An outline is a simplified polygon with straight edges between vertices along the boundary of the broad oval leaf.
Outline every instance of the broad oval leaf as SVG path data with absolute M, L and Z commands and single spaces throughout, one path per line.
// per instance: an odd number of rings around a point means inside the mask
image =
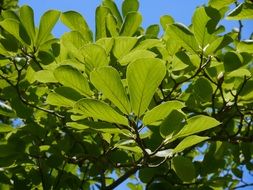
M 190 51 L 195 53 L 198 52 L 199 48 L 196 40 L 192 32 L 185 26 L 181 24 L 177 23 L 170 25 L 167 27 L 166 34 L 170 36 L 170 38 L 173 38 L 179 42 L 180 42 L 181 46 L 182 46 L 186 49 Z
M 177 145 L 173 151 L 174 154 L 177 153 L 181 152 L 187 148 L 188 148 L 195 145 L 208 139 L 210 138 L 208 137 L 203 137 L 195 135 L 191 135 L 193 136 L 189 136 L 185 138 Z
M 217 9 L 221 9 L 221 8 L 229 6 L 231 4 L 237 0 L 221 0 L 223 1 L 219 0 L 209 0 L 208 5 L 209 5 Z
M 89 87 L 88 80 L 76 69 L 69 65 L 62 65 L 55 69 L 54 74 L 55 78 L 64 86 L 72 88 L 78 92 L 86 96 L 88 96 L 92 95 L 92 92 L 91 92 Z
M 219 124 L 220 126 L 220 122 L 213 118 L 208 116 L 202 115 L 197 115 L 199 116 L 194 116 L 187 120 L 187 124 L 181 129 L 177 135 L 176 133 L 176 137 L 179 138 L 187 136 L 201 132 L 218 126 Z
M 160 24 L 161 24 L 164 31 L 166 31 L 168 25 L 175 23 L 174 22 L 173 16 L 172 18 L 170 15 L 165 15 L 161 17 L 160 18 Z
M 189 159 L 182 156 L 177 156 L 172 159 L 172 168 L 180 179 L 185 182 L 192 182 L 196 176 L 195 175 L 195 169 L 193 164 Z
M 136 12 L 132 12 L 128 13 L 122 26 L 120 34 L 122 36 L 133 36 L 135 34 L 139 27 L 142 21 L 142 17 L 140 13 Z
M 128 54 L 135 45 L 137 43 L 138 39 L 139 38 L 133 37 L 117 37 L 114 42 L 113 53 L 116 58 L 119 59 Z
M 146 58 L 144 59 L 139 59 L 131 63 L 128 67 L 126 76 L 128 84 L 130 96 L 131 103 L 133 112 L 139 117 L 146 111 L 155 92 L 158 87 L 163 79 L 166 73 L 166 68 L 164 63 L 162 60 L 154 58 Z
M 109 63 L 109 59 L 104 48 L 99 45 L 95 44 L 86 44 L 82 49 L 81 47 L 80 52 L 83 56 L 86 63 L 87 68 L 90 72 L 91 71 L 95 68 L 97 68 L 103 66 L 107 66 Z
M 47 39 L 51 32 L 54 26 L 58 20 L 60 16 L 60 12 L 55 10 L 50 10 L 43 14 L 43 16 L 41 18 L 38 32 L 36 38 L 36 43 L 37 47 L 44 43 Z
M 73 11 L 68 11 L 61 14 L 61 21 L 68 27 L 72 30 L 79 31 L 86 40 L 91 42 L 92 40 L 92 33 L 89 28 L 88 25 L 83 17 L 80 13 Z
M 183 108 L 185 106 L 184 103 L 177 101 L 168 101 L 161 104 L 146 112 L 146 113 L 143 118 L 143 122 L 146 126 L 147 125 L 151 124 L 155 122 L 164 120 L 173 110 L 179 110 Z
M 99 90 L 116 106 L 125 114 L 129 114 L 131 110 L 130 104 L 125 90 L 121 81 L 120 75 L 119 74 L 115 68 L 107 66 L 109 67 L 102 67 L 91 72 L 90 75 L 90 79 L 93 85 Z
M 128 121 L 127 118 L 121 115 L 112 108 L 112 107 L 105 103 L 101 101 L 93 99 L 80 99 L 75 105 L 75 107 L 88 117 L 93 117 L 91 118 L 99 119 L 103 121 L 125 125 L 127 126 L 128 125 Z

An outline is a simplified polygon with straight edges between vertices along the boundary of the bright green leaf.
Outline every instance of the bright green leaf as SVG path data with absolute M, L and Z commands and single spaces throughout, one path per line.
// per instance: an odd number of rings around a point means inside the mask
M 128 66 L 127 71 L 127 78 L 130 96 L 131 103 L 133 111 L 136 115 L 140 117 L 146 110 L 147 109 L 154 94 L 164 77 L 166 73 L 166 68 L 163 61 L 159 59 L 153 58 L 148 58 L 144 59 L 139 59 L 133 62 Z
M 130 104 L 124 88 L 119 74 L 117 70 L 112 67 L 102 67 L 90 73 L 90 79 L 93 85 L 99 90 L 115 105 L 125 114 L 129 114 L 131 110 Z
M 146 125 L 148 125 L 158 121 L 162 121 L 165 118 L 174 110 L 179 110 L 184 107 L 184 104 L 182 102 L 176 101 L 167 101 L 155 107 L 149 111 L 147 111 L 143 118 L 143 123 Z
M 221 8 L 229 6 L 231 4 L 237 0 L 221 0 L 223 1 L 219 0 L 209 0 L 208 5 L 209 5 L 217 9 L 221 9 Z
M 116 58 L 119 59 L 128 54 L 133 47 L 134 47 L 138 40 L 138 38 L 132 37 L 118 37 L 114 39 L 116 40 L 115 41 L 113 49 L 113 53 Z
M 118 9 L 117 6 L 113 0 L 103 0 L 102 5 L 110 9 L 110 11 L 112 14 L 114 18 L 116 18 L 117 23 L 119 27 L 121 26 L 122 22 L 122 18 Z
M 124 17 L 126 17 L 127 14 L 131 12 L 135 12 L 138 11 L 139 7 L 139 3 L 138 0 L 124 0 L 122 4 L 122 12 Z
M 177 153 L 181 152 L 187 148 L 191 147 L 195 145 L 208 139 L 210 138 L 208 137 L 203 137 L 195 135 L 191 135 L 193 136 L 189 136 L 184 139 L 177 145 L 173 151 L 174 154 Z
M 244 2 L 246 3 L 242 3 L 239 5 L 228 14 L 227 19 L 230 20 L 238 20 L 249 19 L 253 19 L 253 5 L 252 3 L 248 3 Z
M 136 12 L 131 12 L 129 13 L 128 13 L 122 26 L 120 33 L 121 36 L 133 36 L 136 32 L 140 26 L 140 25 L 142 21 L 142 17 L 140 13 Z
M 55 69 L 54 74 L 55 78 L 64 86 L 72 88 L 78 92 L 86 96 L 90 96 L 92 94 L 90 90 L 87 78 L 82 75 L 78 70 L 69 65 L 62 65 Z
M 25 5 L 20 8 L 20 20 L 25 29 L 29 36 L 32 41 L 33 43 L 35 39 L 35 31 L 34 18 L 34 14 L 32 8 L 26 5 Z
M 0 133 L 6 133 L 12 131 L 14 128 L 9 125 L 1 123 L 0 124 Z
M 75 105 L 75 107 L 85 114 L 88 117 L 92 117 L 95 119 L 100 119 L 100 120 L 124 125 L 128 126 L 128 122 L 127 118 L 121 115 L 112 108 L 112 107 L 105 103 L 101 101 L 93 99 L 80 99 Z
M 55 10 L 50 10 L 43 14 L 43 16 L 41 18 L 38 32 L 36 38 L 36 45 L 39 46 L 43 44 L 47 39 L 51 32 L 54 26 L 58 20 L 60 16 L 60 12 Z
M 173 17 L 172 17 L 169 15 L 165 15 L 161 17 L 160 18 L 160 22 L 164 31 L 166 31 L 168 25 L 170 25 L 174 23 L 174 21 Z
M 61 21 L 72 30 L 74 30 L 80 32 L 84 38 L 86 40 L 91 42 L 92 40 L 92 33 L 89 28 L 88 25 L 85 20 L 80 13 L 73 11 L 68 11 L 61 14 Z
M 110 12 L 110 10 L 106 7 L 102 6 L 98 6 L 100 7 L 97 7 L 96 12 L 96 40 L 97 40 L 101 38 L 107 37 L 106 30 L 106 20 L 107 16 Z

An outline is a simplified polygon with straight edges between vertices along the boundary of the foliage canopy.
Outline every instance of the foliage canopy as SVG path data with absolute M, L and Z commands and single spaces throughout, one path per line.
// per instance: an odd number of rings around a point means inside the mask
M 124 0 L 120 11 L 113 0 L 104 0 L 96 10 L 96 28 L 94 34 L 80 13 L 72 11 L 62 12 L 55 10 L 48 10 L 41 18 L 39 26 L 35 27 L 32 8 L 28 6 L 16 7 L 17 1 L 1 1 L 0 33 L 0 189 L 88 189 L 95 188 L 105 190 L 113 189 L 129 178 L 136 179 L 135 183 L 129 181 L 128 188 L 134 190 L 141 190 L 145 184 L 146 189 L 231 189 L 240 187 L 243 173 L 242 167 L 249 172 L 253 172 L 253 81 L 252 77 L 253 51 L 253 40 L 241 40 L 242 20 L 253 19 L 253 5 L 251 1 L 245 1 L 239 5 L 235 0 L 210 0 L 207 5 L 196 8 L 189 27 L 176 23 L 170 15 L 160 17 L 163 30 L 160 38 L 160 25 L 152 25 L 145 29 L 141 27 L 142 17 L 138 10 L 140 3 L 136 0 Z M 224 18 L 239 21 L 239 31 L 225 32 L 225 28 L 218 23 Z M 59 20 L 71 30 L 57 39 L 50 33 Z M 237 4 L 234 10 L 229 9 L 233 3 Z M 242 184 L 246 186 L 253 184 Z

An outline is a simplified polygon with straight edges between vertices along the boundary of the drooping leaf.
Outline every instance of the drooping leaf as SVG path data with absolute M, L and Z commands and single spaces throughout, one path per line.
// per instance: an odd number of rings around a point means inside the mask
M 121 115 L 112 108 L 112 107 L 105 103 L 101 101 L 93 99 L 80 99 L 75 105 L 75 107 L 85 114 L 87 117 L 91 117 L 95 119 L 100 119 L 100 120 L 124 125 L 128 126 L 128 122 L 127 118 Z
M 140 117 L 146 110 L 147 109 L 154 94 L 159 85 L 163 79 L 166 73 L 166 68 L 163 61 L 159 59 L 153 58 L 147 58 L 145 59 L 139 59 L 133 62 L 128 66 L 127 71 L 127 75 L 126 73 L 128 84 L 129 90 L 131 103 L 133 111 L 136 115 Z
M 191 161 L 187 158 L 181 156 L 177 156 L 172 159 L 172 167 L 175 172 L 180 179 L 185 182 L 192 182 L 195 177 L 195 169 Z
M 20 8 L 20 20 L 25 29 L 29 36 L 32 42 L 34 43 L 35 37 L 35 31 L 34 18 L 34 14 L 32 8 L 26 5 L 25 5 Z
M 158 121 L 162 121 L 164 119 L 170 114 L 172 110 L 179 110 L 184 107 L 184 104 L 182 102 L 176 101 L 169 101 L 161 104 L 146 112 L 146 113 L 143 118 L 143 123 L 146 125 L 148 125 Z
M 120 34 L 122 36 L 133 36 L 136 32 L 140 26 L 140 25 L 142 21 L 142 17 L 140 13 L 136 12 L 132 12 L 128 13 L 125 19 L 121 29 Z
M 124 88 L 120 78 L 120 76 L 116 69 L 112 67 L 102 67 L 90 73 L 90 79 L 93 85 L 99 90 L 115 105 L 120 109 L 123 113 L 128 114 L 131 112 L 130 104 Z
M 252 3 L 248 3 L 244 2 L 246 3 L 242 3 L 239 5 L 228 14 L 227 19 L 230 20 L 238 20 L 249 19 L 253 19 L 253 5 Z
M 124 0 L 122 4 L 122 12 L 124 17 L 126 17 L 127 14 L 131 12 L 135 12 L 138 11 L 139 7 L 139 3 L 138 0 Z
M 173 151 L 174 154 L 177 153 L 181 152 L 188 148 L 193 146 L 210 138 L 208 137 L 203 137 L 195 135 L 191 135 L 193 136 L 189 136 L 185 138 L 177 145 Z
M 91 42 L 92 40 L 92 33 L 89 28 L 88 25 L 83 17 L 80 13 L 73 11 L 68 11 L 61 14 L 61 21 L 68 27 L 72 30 L 79 31 L 86 40 Z
M 54 74 L 55 78 L 64 86 L 72 88 L 78 92 L 86 96 L 90 96 L 92 94 L 90 90 L 87 78 L 82 75 L 78 70 L 69 65 L 62 65 L 55 69 Z
M 199 48 L 196 40 L 192 32 L 185 26 L 181 24 L 177 23 L 170 25 L 167 27 L 166 34 L 170 36 L 171 38 L 175 38 L 184 48 L 192 52 L 197 52 Z
M 54 26 L 58 20 L 60 16 L 60 12 L 55 10 L 50 10 L 43 14 L 43 16 L 41 18 L 38 32 L 36 38 L 36 43 L 37 47 L 41 45 L 46 41 L 52 30 Z

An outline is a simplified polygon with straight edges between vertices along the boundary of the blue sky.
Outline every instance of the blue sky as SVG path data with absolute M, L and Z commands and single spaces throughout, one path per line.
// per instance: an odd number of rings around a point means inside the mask
M 196 7 L 207 3 L 207 0 L 140 0 L 140 11 L 143 16 L 143 27 L 145 28 L 152 24 L 156 24 L 159 23 L 160 16 L 168 14 L 174 18 L 176 22 L 180 22 L 188 26 L 191 22 L 191 18 L 193 14 Z M 30 6 L 34 9 L 36 24 L 38 25 L 40 17 L 44 12 L 50 9 L 56 9 L 62 11 L 74 10 L 81 13 L 85 18 L 89 25 L 93 32 L 94 31 L 95 9 L 100 4 L 101 0 L 47 0 L 40 1 L 36 0 L 20 0 L 20 5 L 28 4 Z M 243 29 L 242 38 L 247 39 L 253 31 L 253 20 L 249 21 L 245 21 L 242 23 L 246 26 Z M 59 37 L 65 32 L 69 30 L 61 24 L 59 22 L 54 30 L 54 34 Z M 238 26 L 238 21 L 225 21 L 220 24 L 225 25 L 227 32 L 231 31 L 231 29 Z M 244 171 L 244 179 L 247 181 L 253 181 L 252 177 Z M 125 183 L 115 190 L 122 190 L 126 189 L 126 183 Z M 114 0 L 119 5 L 123 0 Z M 252 188 L 243 188 L 243 190 L 249 190 Z
M 140 11 L 143 16 L 143 27 L 145 28 L 150 25 L 159 23 L 160 16 L 167 14 L 171 15 L 178 22 L 188 25 L 191 23 L 191 18 L 194 11 L 197 6 L 205 4 L 209 1 L 206 0 L 140 0 Z M 40 16 L 49 9 L 56 9 L 62 11 L 74 10 L 80 12 L 84 16 L 90 27 L 94 32 L 94 21 L 95 15 L 94 15 L 96 7 L 100 4 L 101 0 L 45 0 L 41 1 L 35 0 L 20 0 L 20 5 L 28 4 L 34 9 L 36 22 L 38 24 Z M 253 30 L 253 21 L 243 21 L 247 27 L 244 27 L 243 34 L 243 39 L 248 38 Z M 63 25 L 59 23 L 54 30 L 54 34 L 59 37 L 67 30 Z M 231 29 L 238 26 L 238 22 L 234 21 L 225 21 L 221 22 L 226 26 L 227 31 L 231 31 Z M 119 5 L 123 0 L 114 0 Z

